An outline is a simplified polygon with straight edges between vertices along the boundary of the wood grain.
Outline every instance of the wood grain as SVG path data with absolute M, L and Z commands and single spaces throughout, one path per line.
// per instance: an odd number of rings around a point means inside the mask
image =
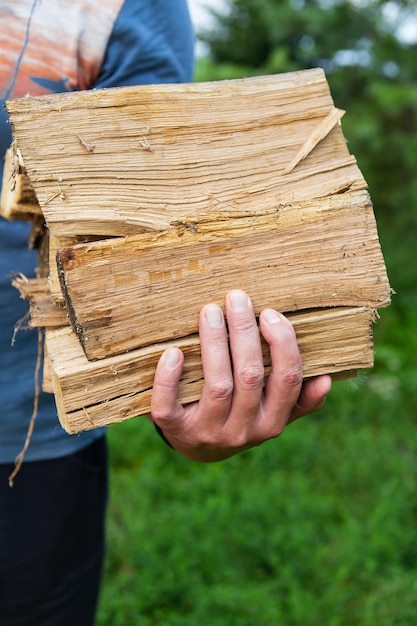
M 89 359 L 102 358 L 151 344 L 192 334 L 198 331 L 198 311 L 208 302 L 215 301 L 222 307 L 227 292 L 237 286 L 250 294 L 256 313 L 269 306 L 284 312 L 340 306 L 364 306 L 375 309 L 386 306 L 390 299 L 390 289 L 380 248 L 371 204 L 367 192 L 351 192 L 299 204 L 292 204 L 264 214 L 232 216 L 211 215 L 205 220 L 199 215 L 158 234 L 150 233 L 124 239 L 111 240 L 70 247 L 58 253 L 62 289 L 73 326 Z
M 186 359 L 179 387 L 178 397 L 180 402 L 188 403 L 199 399 L 203 383 L 203 376 L 198 335 L 194 335 L 171 342 L 156 344 L 116 356 L 96 361 L 88 361 L 73 331 L 69 327 L 47 330 L 46 337 L 47 351 L 50 359 L 52 380 L 60 422 L 67 432 L 74 433 L 125 420 L 149 412 L 154 374 L 158 359 L 167 347 L 175 345 L 183 350 Z M 372 322 L 375 316 L 371 309 L 362 308 L 343 308 L 294 314 L 288 316 L 296 331 L 305 377 L 331 372 L 335 375 L 348 376 L 356 374 L 357 369 L 373 367 Z M 266 376 L 270 370 L 270 358 L 268 346 L 264 344 L 264 359 Z
M 178 397 L 184 403 L 199 399 L 203 381 L 197 326 L 199 308 L 211 301 L 222 305 L 227 291 L 237 287 L 250 293 L 256 312 L 271 306 L 287 314 L 295 326 L 306 378 L 323 372 L 342 377 L 373 365 L 372 323 L 377 309 L 390 304 L 390 290 L 367 184 L 342 134 L 342 112 L 335 107 L 323 70 L 315 69 L 278 75 L 207 83 L 138 86 L 17 99 L 6 103 L 14 134 L 14 148 L 29 177 L 49 232 L 49 294 L 38 292 L 32 302 L 33 325 L 46 327 L 46 387 L 53 387 L 60 421 L 71 434 L 149 412 L 155 366 L 161 353 L 171 344 L 183 348 L 185 364 Z M 13 187 L 17 171 L 13 160 L 8 179 Z M 266 374 L 270 369 L 269 350 L 264 346 Z
M 333 121 L 307 155 L 297 156 L 335 109 L 323 70 L 314 69 L 280 75 L 204 83 L 172 85 L 152 85 L 62 94 L 9 101 L 7 106 L 17 143 L 52 235 L 86 235 L 115 236 L 137 233 L 139 229 L 164 230 L 173 222 L 191 214 L 236 210 L 264 211 L 292 201 L 299 202 L 338 193 L 344 189 L 365 189 L 366 184 L 353 156 L 349 154 L 336 110 Z

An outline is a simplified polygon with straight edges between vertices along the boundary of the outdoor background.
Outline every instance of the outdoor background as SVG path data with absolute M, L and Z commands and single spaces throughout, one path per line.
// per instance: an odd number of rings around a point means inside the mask
M 202 465 L 183 459 L 164 444 L 143 417 L 109 428 L 112 473 L 108 528 L 108 555 L 97 626 L 415 626 L 417 622 L 417 261 L 417 1 L 318 0 L 224 0 L 225 9 L 199 28 L 201 38 L 196 80 L 208 80 L 283 72 L 314 67 L 324 67 L 336 105 L 348 112 L 343 119 L 344 134 L 369 184 L 391 284 L 396 293 L 391 307 L 383 309 L 374 330 L 376 367 L 359 375 L 357 379 L 335 383 L 324 410 L 291 425 L 282 437 L 220 464 Z

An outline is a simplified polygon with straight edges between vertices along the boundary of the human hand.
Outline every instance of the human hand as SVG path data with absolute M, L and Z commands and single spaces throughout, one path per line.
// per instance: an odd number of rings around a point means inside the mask
M 259 316 L 259 328 L 270 349 L 272 370 L 265 383 L 261 341 L 251 300 L 243 291 L 235 290 L 228 293 L 225 304 L 229 338 L 222 309 L 217 304 L 209 304 L 200 311 L 199 328 L 204 379 L 200 401 L 183 406 L 177 402 L 177 387 L 182 371 L 184 356 L 178 348 L 169 348 L 161 357 L 155 373 L 151 405 L 151 419 L 161 430 L 166 440 L 182 455 L 193 460 L 208 462 L 223 460 L 243 450 L 259 445 L 264 441 L 279 436 L 287 424 L 322 407 L 331 387 L 331 378 L 328 374 L 303 381 L 301 359 L 293 326 L 283 315 L 271 309 L 264 309 Z

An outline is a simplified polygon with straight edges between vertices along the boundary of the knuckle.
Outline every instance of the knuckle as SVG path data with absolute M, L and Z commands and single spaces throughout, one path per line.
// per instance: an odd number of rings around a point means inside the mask
M 153 387 L 153 393 L 157 392 L 161 393 L 175 391 L 177 387 L 177 382 L 176 378 L 169 377 L 167 376 L 163 376 L 159 375 L 158 377 L 155 377 Z
M 289 370 L 282 372 L 281 377 L 284 384 L 290 387 L 296 387 L 301 386 L 303 378 L 302 366 L 297 367 L 297 368 Z
M 153 421 L 159 426 L 163 429 L 165 424 L 169 422 L 170 420 L 170 415 L 168 411 L 158 407 L 152 407 L 151 410 L 151 416 Z
M 155 403 L 151 402 L 151 414 L 152 420 L 158 424 L 162 429 L 164 426 L 164 424 L 172 422 L 172 412 L 166 407 L 161 404 Z
M 234 434 L 233 442 L 230 442 L 230 447 L 232 447 L 236 450 L 244 449 L 248 447 L 252 447 L 256 444 L 252 435 L 244 429 L 241 429 L 240 431 Z
M 245 333 L 252 330 L 256 327 L 256 323 L 253 317 L 247 318 L 249 317 L 243 317 L 238 320 L 234 320 L 233 325 L 229 323 L 229 330 L 233 330 L 236 333 Z
M 223 381 L 218 381 L 207 383 L 207 390 L 211 398 L 221 401 L 228 400 L 231 398 L 233 391 L 233 382 L 230 380 L 221 380 Z
M 253 389 L 258 388 L 263 385 L 264 379 L 264 369 L 263 365 L 257 365 L 249 365 L 239 370 L 237 375 L 239 381 L 244 387 Z
M 228 432 L 226 428 L 221 430 L 206 432 L 204 438 L 203 445 L 209 448 L 216 448 L 220 450 L 238 451 L 248 446 L 248 436 L 244 429 L 238 432 Z
M 264 442 L 273 439 L 278 438 L 282 434 L 285 429 L 287 421 L 286 416 L 277 416 L 271 415 L 269 419 L 261 423 L 254 434 L 253 441 L 253 446 L 259 446 Z
M 205 344 L 207 348 L 217 354 L 221 354 L 228 349 L 228 345 L 227 338 L 223 337 L 218 331 L 218 329 L 213 329 L 212 335 L 205 339 Z
M 264 435 L 264 439 L 262 440 L 269 439 L 273 439 L 277 438 L 282 435 L 284 431 L 287 424 L 287 419 L 283 420 L 282 419 L 278 419 L 271 427 L 269 431 Z M 260 444 L 263 441 L 261 440 Z
M 217 431 L 205 431 L 204 433 L 200 433 L 198 442 L 200 446 L 206 449 L 215 449 L 220 450 L 227 449 L 227 444 Z

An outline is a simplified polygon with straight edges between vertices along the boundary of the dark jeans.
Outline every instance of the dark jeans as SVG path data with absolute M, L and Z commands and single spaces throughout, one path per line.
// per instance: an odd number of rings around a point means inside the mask
M 104 437 L 75 454 L 63 458 L 45 461 L 24 463 L 11 489 L 8 485 L 8 476 L 13 468 L 9 465 L 0 465 L 0 626 L 92 626 L 98 597 L 104 552 L 104 525 L 107 495 L 107 449 Z

